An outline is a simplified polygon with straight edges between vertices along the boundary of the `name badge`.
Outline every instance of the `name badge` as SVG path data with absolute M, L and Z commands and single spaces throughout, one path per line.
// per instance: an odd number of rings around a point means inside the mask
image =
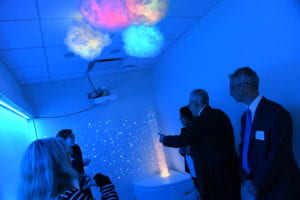
M 265 136 L 264 131 L 256 131 L 255 136 L 255 138 L 256 140 L 260 140 L 264 141 L 265 140 Z

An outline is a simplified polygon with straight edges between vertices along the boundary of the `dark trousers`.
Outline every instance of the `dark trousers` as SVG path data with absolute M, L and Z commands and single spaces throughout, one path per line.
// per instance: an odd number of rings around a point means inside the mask
M 218 190 L 215 189 L 211 190 L 210 187 L 206 187 L 199 178 L 193 178 L 193 181 L 200 195 L 201 199 L 202 200 L 241 200 L 240 188 L 240 184 L 239 182 L 235 183 L 234 182 L 224 183 L 226 188 Z

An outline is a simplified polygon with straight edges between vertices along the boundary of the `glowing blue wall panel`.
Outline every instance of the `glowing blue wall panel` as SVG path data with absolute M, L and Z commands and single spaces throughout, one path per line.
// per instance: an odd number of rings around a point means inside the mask
M 72 116 L 48 119 L 37 119 L 37 128 L 39 138 L 55 136 L 58 130 L 65 128 L 69 128 L 73 129 L 76 136 L 77 143 L 82 147 L 84 157 L 91 159 L 91 165 L 86 168 L 86 172 L 90 173 L 99 172 L 109 175 L 122 199 L 127 200 L 134 199 L 132 182 L 140 179 L 155 173 L 158 169 L 158 164 L 153 144 L 152 131 L 148 121 L 153 118 L 147 115 L 154 110 L 153 101 L 153 94 L 148 71 L 134 72 L 115 75 L 109 75 L 96 77 L 92 77 L 96 86 L 105 86 L 114 94 L 118 96 L 117 100 L 100 105 L 85 112 Z M 83 79 L 72 80 L 26 87 L 26 91 L 39 116 L 52 116 L 65 114 L 81 110 L 91 106 L 88 100 L 87 95 L 91 90 L 87 80 Z
M 0 59 L 0 94 L 4 95 L 4 96 L 12 101 L 16 104 L 24 109 L 29 113 L 32 114 L 33 112 L 32 108 L 28 105 L 26 101 L 23 97 L 23 91 L 17 80 L 15 78 L 10 72 L 7 68 L 2 62 Z
M 18 183 L 20 166 L 20 162 L 24 152 L 28 145 L 35 137 L 32 126 L 29 121 L 10 111 L 0 105 L 0 120 L 1 118 L 0 127 L 0 139 L 1 143 L 0 148 L 0 163 L 0 200 L 9 200 L 16 199 Z

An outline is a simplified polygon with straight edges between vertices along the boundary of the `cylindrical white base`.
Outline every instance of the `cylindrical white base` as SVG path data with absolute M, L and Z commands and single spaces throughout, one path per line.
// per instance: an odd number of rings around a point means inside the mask
M 140 181 L 134 182 L 134 189 L 136 200 L 197 200 L 197 191 L 189 174 L 174 171 L 170 171 L 170 176 L 165 178 L 161 178 L 159 174 L 152 176 Z

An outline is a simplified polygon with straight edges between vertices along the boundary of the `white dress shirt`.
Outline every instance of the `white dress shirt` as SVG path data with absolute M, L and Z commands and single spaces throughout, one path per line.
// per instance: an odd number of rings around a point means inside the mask
M 251 111 L 252 120 L 252 124 L 254 119 L 256 111 L 256 110 L 258 106 L 258 105 L 260 102 L 262 98 L 262 95 L 258 95 L 253 101 L 247 108 Z

